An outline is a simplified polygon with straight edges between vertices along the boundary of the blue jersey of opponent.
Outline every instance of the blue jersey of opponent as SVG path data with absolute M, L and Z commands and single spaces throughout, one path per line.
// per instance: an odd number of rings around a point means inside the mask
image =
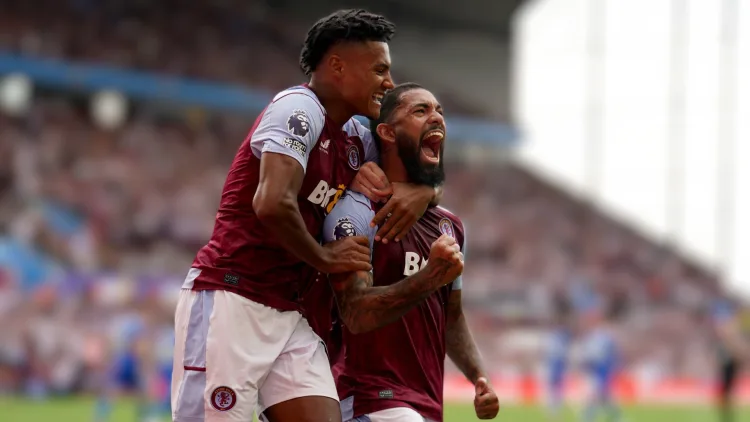
M 139 340 L 145 333 L 145 325 L 143 320 L 138 314 L 127 314 L 121 316 L 115 320 L 112 332 L 113 336 L 112 343 L 114 354 L 113 364 L 111 372 L 112 380 L 117 387 L 128 390 L 133 390 L 141 388 L 143 380 L 140 371 L 141 362 L 136 348 Z
M 614 337 L 609 330 L 602 328 L 598 328 L 588 334 L 584 344 L 584 356 L 586 369 L 600 392 L 604 392 L 608 391 L 618 368 L 618 358 L 617 345 Z
M 562 382 L 565 371 L 567 367 L 568 352 L 570 345 L 572 336 L 568 330 L 560 328 L 554 331 L 551 336 L 550 341 L 547 358 L 550 378 L 549 377 L 550 383 L 556 385 Z
M 157 332 L 155 344 L 154 345 L 156 349 L 156 362 L 160 376 L 167 380 L 171 380 L 173 364 L 173 354 L 175 338 L 174 335 L 174 329 L 169 326 L 159 327 Z

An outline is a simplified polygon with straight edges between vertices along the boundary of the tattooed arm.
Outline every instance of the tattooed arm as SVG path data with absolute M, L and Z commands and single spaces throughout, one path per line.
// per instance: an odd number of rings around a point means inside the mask
M 334 291 L 342 320 L 352 333 L 359 333 L 379 328 L 398 319 L 440 287 L 453 281 L 460 275 L 463 269 L 463 259 L 459 246 L 453 238 L 445 235 L 432 244 L 427 264 L 416 273 L 396 283 L 386 286 L 373 286 L 373 273 L 362 271 L 329 275 L 329 280 Z M 368 199 L 364 195 L 354 192 L 348 192 L 338 202 L 324 222 L 323 237 L 325 242 L 333 242 L 349 236 L 367 236 L 372 243 L 378 227 L 370 227 L 370 222 L 375 214 Z
M 479 378 L 488 378 L 481 366 L 481 358 L 471 333 L 466 322 L 461 304 L 462 298 L 461 290 L 454 290 L 451 293 L 449 300 L 448 311 L 448 316 L 446 328 L 446 350 L 448 355 L 454 363 L 472 384 L 476 384 Z
M 342 320 L 349 330 L 354 334 L 370 331 L 394 322 L 440 287 L 453 281 L 462 271 L 463 265 L 458 246 L 452 238 L 446 236 L 439 239 L 433 244 L 427 265 L 416 273 L 392 285 L 373 287 L 373 276 L 371 272 L 360 271 L 348 274 L 330 275 L 329 279 L 335 294 Z

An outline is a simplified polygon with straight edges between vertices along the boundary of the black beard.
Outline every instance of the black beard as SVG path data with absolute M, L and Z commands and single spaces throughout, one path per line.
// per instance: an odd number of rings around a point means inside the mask
M 445 179 L 443 160 L 444 141 L 440 148 L 439 163 L 436 165 L 430 165 L 426 164 L 421 161 L 421 142 L 417 143 L 410 141 L 397 139 L 398 150 L 399 156 L 406 170 L 410 182 L 415 184 L 436 187 L 442 185 Z

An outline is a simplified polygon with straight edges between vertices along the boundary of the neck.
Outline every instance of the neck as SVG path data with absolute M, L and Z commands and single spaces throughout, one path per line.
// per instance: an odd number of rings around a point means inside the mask
M 309 89 L 313 91 L 316 95 L 325 109 L 327 117 L 333 121 L 337 125 L 341 127 L 350 119 L 355 115 L 351 112 L 350 107 L 344 102 L 334 86 L 319 75 L 313 74 L 308 85 Z
M 389 182 L 394 183 L 407 183 L 409 182 L 406 170 L 396 150 L 384 150 L 381 156 L 381 166 Z

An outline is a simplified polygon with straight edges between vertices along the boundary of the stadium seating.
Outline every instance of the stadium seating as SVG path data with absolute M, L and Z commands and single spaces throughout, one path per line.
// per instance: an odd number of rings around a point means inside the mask
M 23 119 L 0 115 L 0 301 L 0 331 L 6 336 L 0 346 L 0 389 L 20 389 L 29 375 L 20 373 L 38 354 L 37 341 L 58 352 L 54 362 L 63 374 L 54 379 L 61 390 L 87 389 L 86 379 L 97 368 L 97 341 L 103 333 L 95 328 L 151 298 L 167 310 L 175 300 L 176 288 L 199 246 L 209 237 L 222 184 L 229 164 L 251 122 L 243 117 L 191 115 L 186 119 L 170 119 L 140 105 L 126 126 L 113 132 L 95 128 L 85 110 L 71 94 L 44 94 Z M 626 354 L 627 367 L 635 373 L 677 376 L 704 376 L 711 360 L 711 336 L 701 312 L 718 293 L 714 277 L 551 186 L 521 168 L 509 163 L 467 165 L 461 161 L 449 163 L 445 205 L 466 221 L 469 240 L 464 288 L 467 312 L 490 371 L 502 374 L 538 370 L 542 363 L 542 335 L 554 320 L 555 298 L 572 296 L 579 290 L 595 290 L 619 307 L 618 326 L 631 345 Z M 295 66 L 301 28 L 277 18 L 259 2 L 133 2 L 68 2 L 48 0 L 36 2 L 10 2 L 0 15 L 0 48 L 29 56 L 63 58 L 216 80 L 276 90 L 302 80 Z M 475 111 L 457 99 L 450 110 Z M 18 308 L 33 297 L 35 306 Z M 25 331 L 39 334 L 24 342 Z M 62 370 L 71 366 L 81 370 L 69 373 Z M 70 338 L 81 339 L 71 347 Z

